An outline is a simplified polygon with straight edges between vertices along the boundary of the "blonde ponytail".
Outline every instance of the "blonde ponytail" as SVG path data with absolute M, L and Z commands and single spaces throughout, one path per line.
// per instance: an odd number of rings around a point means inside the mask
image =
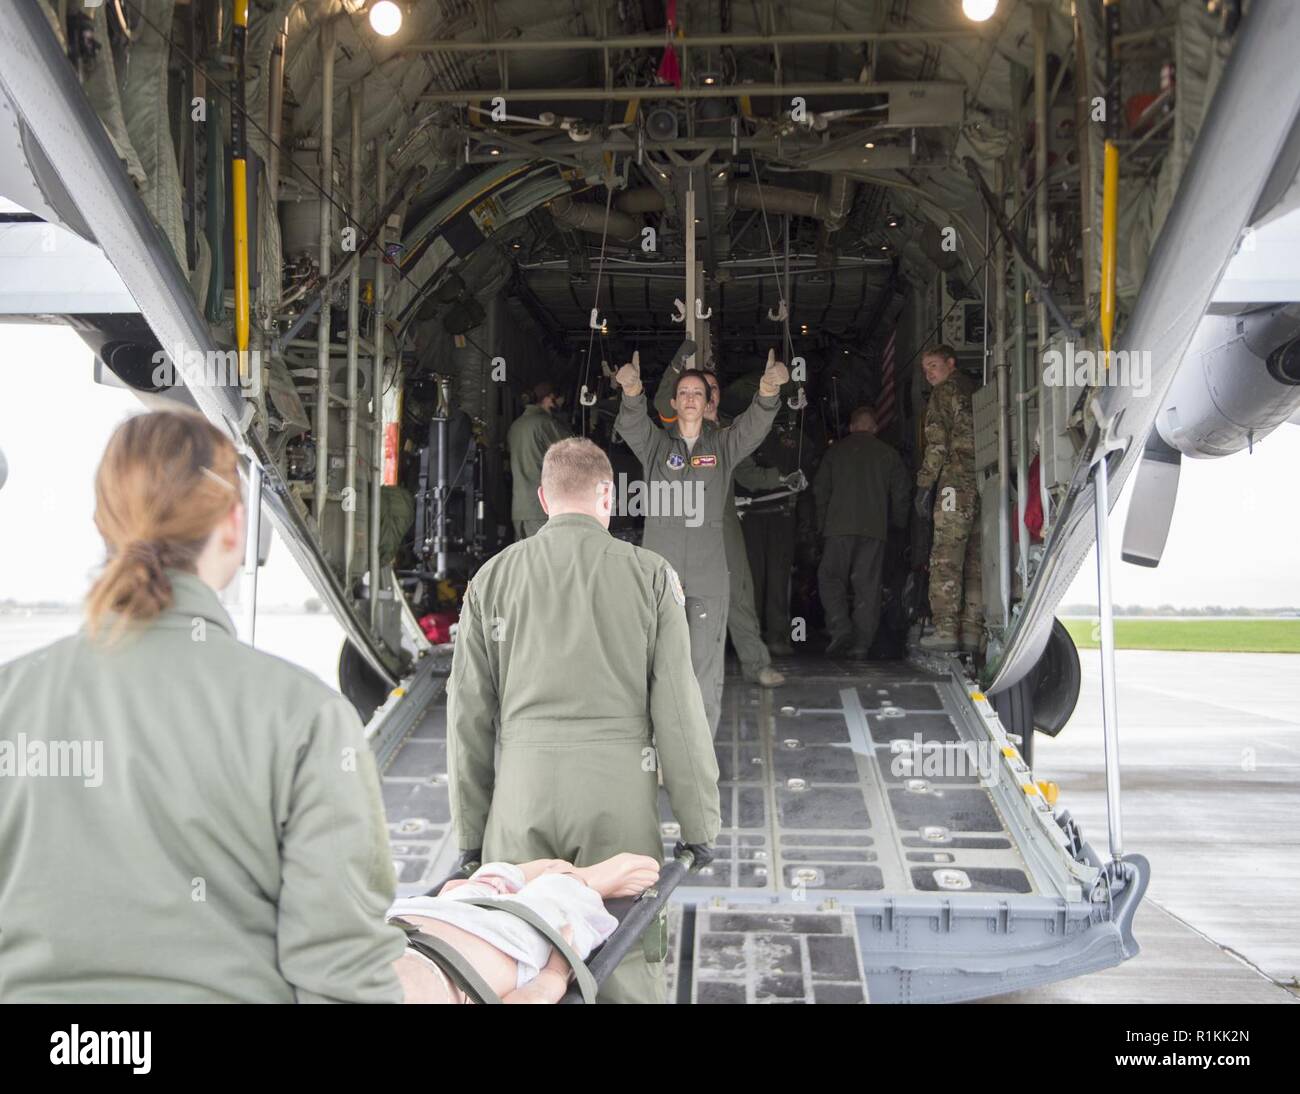
M 86 616 L 91 635 L 98 635 L 108 614 L 117 617 L 109 639 L 115 639 L 130 623 L 146 624 L 172 605 L 173 591 L 167 568 L 190 572 L 215 526 L 239 498 L 237 455 L 229 439 L 202 417 L 191 412 L 167 411 L 132 416 L 111 437 L 97 473 L 95 522 L 109 551 L 105 567 L 87 597 Z

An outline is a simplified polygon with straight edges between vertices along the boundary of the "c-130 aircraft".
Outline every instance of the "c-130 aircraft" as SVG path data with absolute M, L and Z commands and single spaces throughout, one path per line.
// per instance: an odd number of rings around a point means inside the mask
M 1150 870 L 1123 846 L 1106 551 L 1098 551 L 1110 831 L 1101 855 L 1032 768 L 1033 733 L 1061 731 L 1079 695 L 1079 657 L 1053 613 L 1092 545 L 1109 541 L 1109 506 L 1138 471 L 1124 557 L 1156 566 L 1170 526 L 1181 457 L 1215 458 L 1259 443 L 1300 410 L 1300 280 L 1287 261 L 1300 165 L 1300 7 L 1289 3 L 1019 0 L 731 4 L 730 0 L 393 3 L 389 0 L 45 0 L 16 0 L 0 17 L 0 192 L 7 201 L 0 313 L 72 326 L 96 353 L 96 379 L 129 387 L 146 406 L 191 405 L 227 431 L 244 453 L 249 488 L 346 632 L 339 686 L 370 722 L 403 891 L 422 892 L 454 863 L 439 738 L 450 647 L 440 629 L 478 566 L 512 539 L 505 434 L 533 385 L 548 378 L 568 397 L 570 426 L 610 448 L 616 469 L 636 467 L 611 429 L 618 404 L 612 371 L 638 351 L 648 381 L 685 347 L 744 406 L 769 348 L 794 368 L 763 462 L 811 471 L 858 404 L 875 407 L 885 437 L 915 466 L 921 457 L 922 352 L 946 343 L 978 388 L 974 401 L 986 637 L 978 657 L 919 656 L 914 646 L 925 597 L 905 575 L 924 567 L 924 527 L 896 544 L 879 661 L 849 665 L 797 653 L 797 680 L 769 692 L 729 678 L 718 738 L 725 823 L 716 860 L 673 894 L 675 990 L 679 1001 L 947 1001 L 977 998 L 1113 966 L 1138 952 L 1131 925 Z M 757 951 L 736 967 L 709 959 L 737 933 L 777 937 L 806 958 L 814 937 L 842 940 L 779 986 Z M 980 771 L 927 770 L 928 751 L 992 756 Z M 791 613 L 815 616 L 802 550 L 793 566 Z M 251 520 L 248 583 L 255 590 L 260 531 Z M 778 500 L 741 497 L 747 519 Z

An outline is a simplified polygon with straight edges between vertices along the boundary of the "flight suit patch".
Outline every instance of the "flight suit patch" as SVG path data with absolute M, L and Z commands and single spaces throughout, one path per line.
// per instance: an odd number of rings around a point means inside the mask
M 716 455 L 700 455 L 691 458 L 691 466 L 695 468 L 707 467 L 711 468 L 717 466 L 717 459 Z
M 681 470 L 685 465 L 685 459 L 680 453 L 671 453 L 666 460 L 666 465 L 672 470 Z
M 668 581 L 669 587 L 674 599 L 679 605 L 684 607 L 685 603 L 685 598 L 684 591 L 679 578 L 673 567 L 666 565 L 665 568 Z

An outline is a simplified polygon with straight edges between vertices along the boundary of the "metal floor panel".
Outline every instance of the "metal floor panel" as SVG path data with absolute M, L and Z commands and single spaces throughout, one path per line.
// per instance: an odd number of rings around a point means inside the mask
M 941 762 L 945 747 L 964 751 L 966 739 L 941 696 L 949 680 L 903 663 L 865 664 L 848 680 L 833 663 L 802 661 L 794 681 L 772 692 L 729 676 L 717 739 L 723 826 L 715 862 L 684 883 L 723 896 L 728 889 L 778 900 L 804 900 L 886 889 L 892 893 L 948 891 L 1035 893 L 1039 890 L 967 752 L 947 757 L 959 761 L 929 775 L 914 750 L 917 741 L 930 747 L 924 758 Z M 667 851 L 678 836 L 666 795 L 660 796 Z M 911 857 L 910 848 L 926 848 L 929 858 Z
M 671 910 L 670 984 L 677 1002 L 876 1002 L 974 998 L 1114 965 L 1130 954 L 1108 916 L 1080 899 L 1074 864 L 1052 843 L 1058 826 L 1021 798 L 1024 777 L 1003 769 L 981 772 L 972 745 L 1013 753 L 986 704 L 971 701 L 961 681 L 905 663 L 844 663 L 803 659 L 783 666 L 791 682 L 771 692 L 729 676 L 718 738 L 722 823 L 715 861 L 678 887 Z M 434 700 L 373 734 L 383 745 L 383 795 L 401 896 L 423 892 L 452 871 L 458 851 L 450 831 L 446 763 L 445 703 L 439 682 Z M 666 855 L 680 835 L 665 794 L 661 794 L 661 819 Z

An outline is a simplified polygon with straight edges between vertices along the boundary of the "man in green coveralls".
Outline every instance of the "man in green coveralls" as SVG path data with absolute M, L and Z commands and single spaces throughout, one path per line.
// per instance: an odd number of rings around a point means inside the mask
M 562 407 L 563 398 L 549 381 L 542 381 L 533 388 L 533 401 L 511 425 L 506 436 L 513 482 L 511 514 L 517 540 L 536 534 L 546 520 L 546 515 L 540 505 L 537 494 L 544 455 L 551 444 L 572 434 L 554 414 Z
M 625 850 L 662 859 L 657 769 L 661 769 L 672 811 L 699 866 L 707 862 L 720 825 L 717 761 L 691 665 L 685 599 L 676 573 L 661 556 L 611 537 L 607 531 L 613 499 L 613 474 L 606 454 L 588 440 L 573 438 L 556 443 L 546 452 L 541 475 L 541 502 L 550 519 L 537 535 L 507 547 L 478 570 L 465 592 L 448 691 L 448 764 L 453 826 L 466 858 L 513 862 L 555 857 L 586 867 Z M 610 1002 L 665 1002 L 666 924 L 661 917 L 601 989 L 600 1000 Z

